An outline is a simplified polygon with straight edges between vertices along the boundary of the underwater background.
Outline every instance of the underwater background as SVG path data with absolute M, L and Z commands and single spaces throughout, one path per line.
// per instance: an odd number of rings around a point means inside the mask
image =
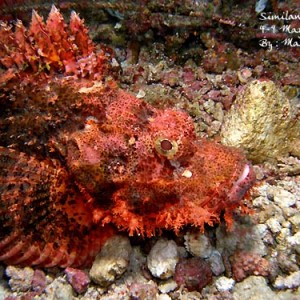
M 300 295 L 300 104 L 299 97 L 300 75 L 300 4 L 299 0 L 158 1 L 8 1 L 0 1 L 0 282 L 0 299 L 159 299 L 298 299 Z

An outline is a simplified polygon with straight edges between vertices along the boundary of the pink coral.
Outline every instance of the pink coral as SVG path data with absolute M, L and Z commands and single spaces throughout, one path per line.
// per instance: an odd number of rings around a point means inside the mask
M 265 277 L 270 275 L 271 271 L 271 265 L 268 260 L 255 253 L 244 251 L 238 251 L 231 257 L 232 263 L 232 268 L 233 276 L 236 281 L 241 281 L 248 276 L 254 275 L 261 276 Z

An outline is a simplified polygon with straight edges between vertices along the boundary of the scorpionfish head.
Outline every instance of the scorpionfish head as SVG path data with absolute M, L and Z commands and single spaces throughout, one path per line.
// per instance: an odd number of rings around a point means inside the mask
M 255 176 L 251 165 L 240 151 L 222 145 L 213 141 L 196 138 L 193 121 L 187 114 L 179 110 L 170 109 L 158 110 L 128 94 L 120 91 L 116 97 L 116 101 L 112 101 L 106 108 L 106 115 L 102 122 L 89 117 L 84 129 L 73 133 L 68 139 L 67 148 L 67 160 L 69 168 L 79 186 L 89 194 L 94 204 L 94 221 L 105 223 L 110 222 L 116 225 L 119 229 L 126 230 L 131 234 L 137 233 L 141 235 L 150 236 L 164 229 L 171 229 L 177 232 L 182 226 L 190 224 L 204 229 L 204 224 L 212 225 L 220 221 L 220 217 L 225 211 L 225 219 L 230 226 L 232 219 L 232 213 L 234 209 L 242 205 L 245 194 L 255 181 Z

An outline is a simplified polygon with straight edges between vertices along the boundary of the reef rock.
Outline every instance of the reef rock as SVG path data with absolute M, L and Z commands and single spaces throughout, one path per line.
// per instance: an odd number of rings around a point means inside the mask
M 265 278 L 260 276 L 250 276 L 241 282 L 236 284 L 234 288 L 233 289 L 233 298 L 234 300 L 238 300 L 242 299 L 249 300 L 253 299 L 260 300 L 279 300 L 279 297 L 276 296 L 275 292 L 271 290 L 271 289 L 267 284 L 267 282 Z
M 267 80 L 254 80 L 246 86 L 244 90 L 238 95 L 234 103 L 225 117 L 223 126 L 221 130 L 221 136 L 223 144 L 244 149 L 251 160 L 257 163 L 268 161 L 274 161 L 277 157 L 284 156 L 291 152 L 299 157 L 299 151 L 300 147 L 296 148 L 295 145 L 300 145 L 300 123 L 296 104 L 289 100 L 281 90 L 276 86 L 274 82 Z

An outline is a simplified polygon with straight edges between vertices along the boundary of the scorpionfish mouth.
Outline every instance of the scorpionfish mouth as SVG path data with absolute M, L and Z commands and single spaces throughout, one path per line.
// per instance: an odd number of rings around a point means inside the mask
M 228 199 L 232 202 L 236 202 L 241 200 L 245 195 L 245 194 L 249 189 L 255 182 L 256 180 L 256 176 L 252 166 L 250 163 L 246 163 L 243 168 L 241 173 L 237 180 L 234 182 L 232 187 L 228 195 Z

